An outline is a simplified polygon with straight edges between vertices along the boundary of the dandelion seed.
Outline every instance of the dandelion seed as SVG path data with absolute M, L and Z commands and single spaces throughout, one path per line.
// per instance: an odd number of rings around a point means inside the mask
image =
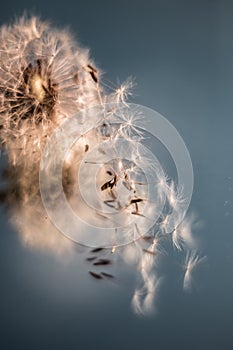
M 92 249 L 91 252 L 94 253 L 99 252 L 104 250 L 104 248 L 100 247 L 99 247 Z
M 174 247 L 178 250 L 182 250 L 182 243 L 184 242 L 182 238 L 179 233 L 179 229 L 175 228 L 172 233 L 172 240 Z
M 188 291 L 191 289 L 193 281 L 193 274 L 197 267 L 202 263 L 203 263 L 206 258 L 207 257 L 201 257 L 201 259 L 195 251 L 188 251 L 186 255 L 185 264 L 184 268 L 185 270 L 183 285 L 184 290 Z
M 89 271 L 89 274 L 96 279 L 101 279 L 104 278 L 100 275 L 102 274 L 95 273 L 97 272 Z
M 91 262 L 92 261 L 96 259 L 97 257 L 95 255 L 94 257 L 90 257 L 86 258 L 86 260 Z
M 97 70 L 89 64 L 87 66 L 89 70 L 89 72 L 91 76 L 95 83 L 98 83 L 98 79 Z
M 135 84 L 134 83 L 132 79 L 133 78 L 128 78 L 120 87 L 116 89 L 115 93 L 116 97 L 116 102 L 119 103 L 121 102 L 125 104 L 128 99 L 132 94 L 132 90 Z
M 93 263 L 93 265 L 98 266 L 107 265 L 111 264 L 111 261 L 107 259 L 102 259 L 98 260 L 98 261 Z

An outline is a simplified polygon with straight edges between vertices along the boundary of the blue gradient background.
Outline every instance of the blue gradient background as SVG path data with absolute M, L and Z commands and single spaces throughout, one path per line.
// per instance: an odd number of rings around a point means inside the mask
M 175 273 L 168 271 L 158 303 L 158 315 L 147 318 L 134 317 L 129 306 L 132 294 L 134 280 L 131 273 L 122 270 L 122 283 L 110 285 L 94 283 L 88 276 L 81 256 L 67 257 L 66 261 L 61 261 L 48 253 L 31 251 L 21 245 L 19 238 L 9 224 L 7 216 L 3 209 L 0 210 L 1 233 L 0 244 L 0 349 L 7 349 L 77 349 L 195 349 L 233 349 L 233 185 L 233 121 L 232 117 L 233 105 L 233 1 L 202 0 L 190 1 L 155 0 L 151 1 L 64 1 L 12 1 L 1 4 L 0 22 L 4 23 L 25 9 L 31 10 L 61 26 L 69 26 L 83 44 L 91 48 L 91 56 L 106 73 L 106 77 L 112 81 L 123 80 L 129 76 L 135 77 L 137 84 L 134 101 L 156 110 L 166 117 L 180 132 L 190 152 L 194 167 L 195 185 L 191 207 L 204 223 L 199 233 L 203 243 L 203 251 L 208 257 L 208 262 L 198 276 L 199 287 L 192 294 L 184 294 Z

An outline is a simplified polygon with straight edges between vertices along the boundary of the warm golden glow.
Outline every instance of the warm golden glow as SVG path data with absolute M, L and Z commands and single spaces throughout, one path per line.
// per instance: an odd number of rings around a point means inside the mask
M 42 103 L 45 97 L 46 91 L 45 89 L 47 84 L 45 81 L 43 81 L 40 75 L 36 73 L 36 74 L 33 75 L 30 81 L 32 93 L 35 96 L 39 103 Z

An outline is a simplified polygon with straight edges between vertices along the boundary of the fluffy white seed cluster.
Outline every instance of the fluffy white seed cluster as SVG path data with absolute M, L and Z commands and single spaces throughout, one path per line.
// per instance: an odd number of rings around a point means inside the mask
M 88 50 L 79 46 L 67 31 L 54 28 L 48 23 L 40 21 L 37 17 L 28 18 L 22 17 L 13 25 L 0 27 L 0 115 L 1 143 L 7 149 L 11 164 L 22 163 L 31 155 L 30 160 L 34 163 L 38 162 L 44 145 L 52 131 L 65 120 L 81 109 L 99 103 L 99 97 L 97 72 L 89 56 Z

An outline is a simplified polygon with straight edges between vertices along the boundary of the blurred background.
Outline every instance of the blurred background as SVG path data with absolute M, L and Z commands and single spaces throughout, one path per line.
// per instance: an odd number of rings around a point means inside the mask
M 90 48 L 91 57 L 104 72 L 106 78 L 114 82 L 123 81 L 129 76 L 135 77 L 136 85 L 133 102 L 152 108 L 166 117 L 177 129 L 184 140 L 192 158 L 195 182 L 191 210 L 195 212 L 202 224 L 198 234 L 202 242 L 203 252 L 209 259 L 198 275 L 197 286 L 192 293 L 185 294 L 175 274 L 168 270 L 157 304 L 157 314 L 146 318 L 134 316 L 130 307 L 133 278 L 124 271 L 121 283 L 104 284 L 92 281 L 87 274 L 80 255 L 58 259 L 48 252 L 32 251 L 22 245 L 17 234 L 9 223 L 8 217 L 4 209 L 0 208 L 1 237 L 0 248 L 0 349 L 7 349 L 136 349 L 216 349 L 229 350 L 233 348 L 233 163 L 233 120 L 232 116 L 233 104 L 233 2 L 224 0 L 182 0 L 76 1 L 68 0 L 64 2 L 39 0 L 18 2 L 14 0 L 1 3 L 0 24 L 9 22 L 25 10 L 40 15 L 42 19 L 49 19 L 59 27 L 68 26 L 82 44 Z

